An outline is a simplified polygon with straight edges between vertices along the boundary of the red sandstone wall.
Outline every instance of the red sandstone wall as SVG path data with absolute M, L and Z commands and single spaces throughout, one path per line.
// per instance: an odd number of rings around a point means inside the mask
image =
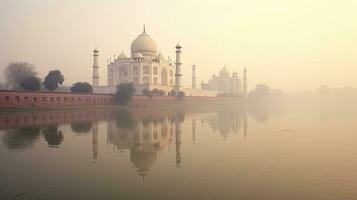
M 114 105 L 114 96 L 110 94 L 88 94 L 74 93 L 40 92 L 16 91 L 0 91 L 0 107 L 76 107 L 81 106 L 104 105 Z
M 17 91 L 0 91 L 0 108 L 11 107 L 41 107 L 54 108 L 77 107 L 106 106 L 115 105 L 114 96 L 113 94 L 98 94 L 92 93 L 88 94 L 82 93 L 61 93 L 39 92 Z M 238 100 L 235 98 L 228 98 L 206 97 L 194 97 L 190 96 L 184 97 L 184 101 L 178 99 L 174 96 L 133 96 L 129 105 L 131 107 L 142 107 L 157 106 L 172 105 L 175 103 L 182 103 L 186 105 L 194 104 L 194 105 L 207 103 L 222 104 L 232 103 Z

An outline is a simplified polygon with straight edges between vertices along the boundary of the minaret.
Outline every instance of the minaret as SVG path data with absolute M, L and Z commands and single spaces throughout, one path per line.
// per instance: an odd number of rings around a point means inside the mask
M 248 96 L 247 89 L 248 85 L 247 87 L 247 70 L 248 69 L 244 68 L 244 72 L 243 83 L 243 96 L 246 97 Z
M 98 69 L 99 71 L 99 66 L 98 62 L 99 52 L 96 47 L 96 49 L 94 49 L 93 54 L 93 75 L 92 79 L 93 77 L 92 86 L 94 87 L 99 86 L 99 74 Z
M 181 48 L 182 48 L 178 43 L 176 46 L 176 64 L 175 81 L 175 90 L 177 94 L 180 90 L 181 86 L 181 75 L 182 77 L 181 70 L 181 64 L 182 66 L 181 59 Z
M 194 64 L 192 67 L 192 89 L 196 89 L 196 67 Z

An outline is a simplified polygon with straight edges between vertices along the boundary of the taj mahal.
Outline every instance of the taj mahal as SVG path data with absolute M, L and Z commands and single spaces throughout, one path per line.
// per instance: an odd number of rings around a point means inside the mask
M 186 88 L 182 87 L 181 79 L 183 75 L 181 71 L 182 65 L 181 52 L 182 54 L 182 46 L 178 43 L 175 48 L 175 52 L 176 56 L 174 62 L 170 57 L 165 58 L 161 52 L 158 52 L 157 44 L 146 31 L 144 26 L 143 32 L 134 39 L 130 48 L 131 54 L 126 56 L 123 52 L 111 59 L 107 60 L 107 84 L 103 86 L 99 86 L 99 63 L 98 65 L 99 52 L 96 48 L 93 52 L 93 75 L 92 83 L 95 93 L 116 93 L 116 86 L 122 83 L 133 83 L 136 91 L 136 95 L 142 95 L 144 91 L 161 90 L 167 95 L 178 95 L 181 91 L 187 96 L 208 96 L 213 97 L 222 94 L 232 94 L 244 97 L 247 95 L 247 72 L 244 68 L 243 80 L 236 71 L 231 74 L 228 69 L 224 66 L 217 77 L 214 75 L 207 83 L 201 82 L 201 88 L 197 88 L 196 77 L 196 66 L 192 65 L 192 88 Z

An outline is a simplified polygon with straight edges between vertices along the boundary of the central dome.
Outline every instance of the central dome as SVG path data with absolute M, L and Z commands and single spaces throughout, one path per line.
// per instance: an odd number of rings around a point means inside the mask
M 131 47 L 131 52 L 132 54 L 137 53 L 147 54 L 152 55 L 156 55 L 157 53 L 157 46 L 154 40 L 153 40 L 145 31 L 141 34 L 132 42 Z

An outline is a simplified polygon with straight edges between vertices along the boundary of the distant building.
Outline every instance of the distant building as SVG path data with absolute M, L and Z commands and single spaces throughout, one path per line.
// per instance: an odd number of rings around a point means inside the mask
M 240 76 L 239 76 L 237 72 L 233 72 L 231 76 L 230 72 L 225 65 L 221 70 L 219 74 L 219 76 L 213 75 L 209 80 L 207 83 L 202 82 L 200 87 L 204 90 L 210 90 L 219 91 L 220 93 L 231 94 L 235 94 L 244 96 L 243 92 L 244 93 L 242 80 Z

